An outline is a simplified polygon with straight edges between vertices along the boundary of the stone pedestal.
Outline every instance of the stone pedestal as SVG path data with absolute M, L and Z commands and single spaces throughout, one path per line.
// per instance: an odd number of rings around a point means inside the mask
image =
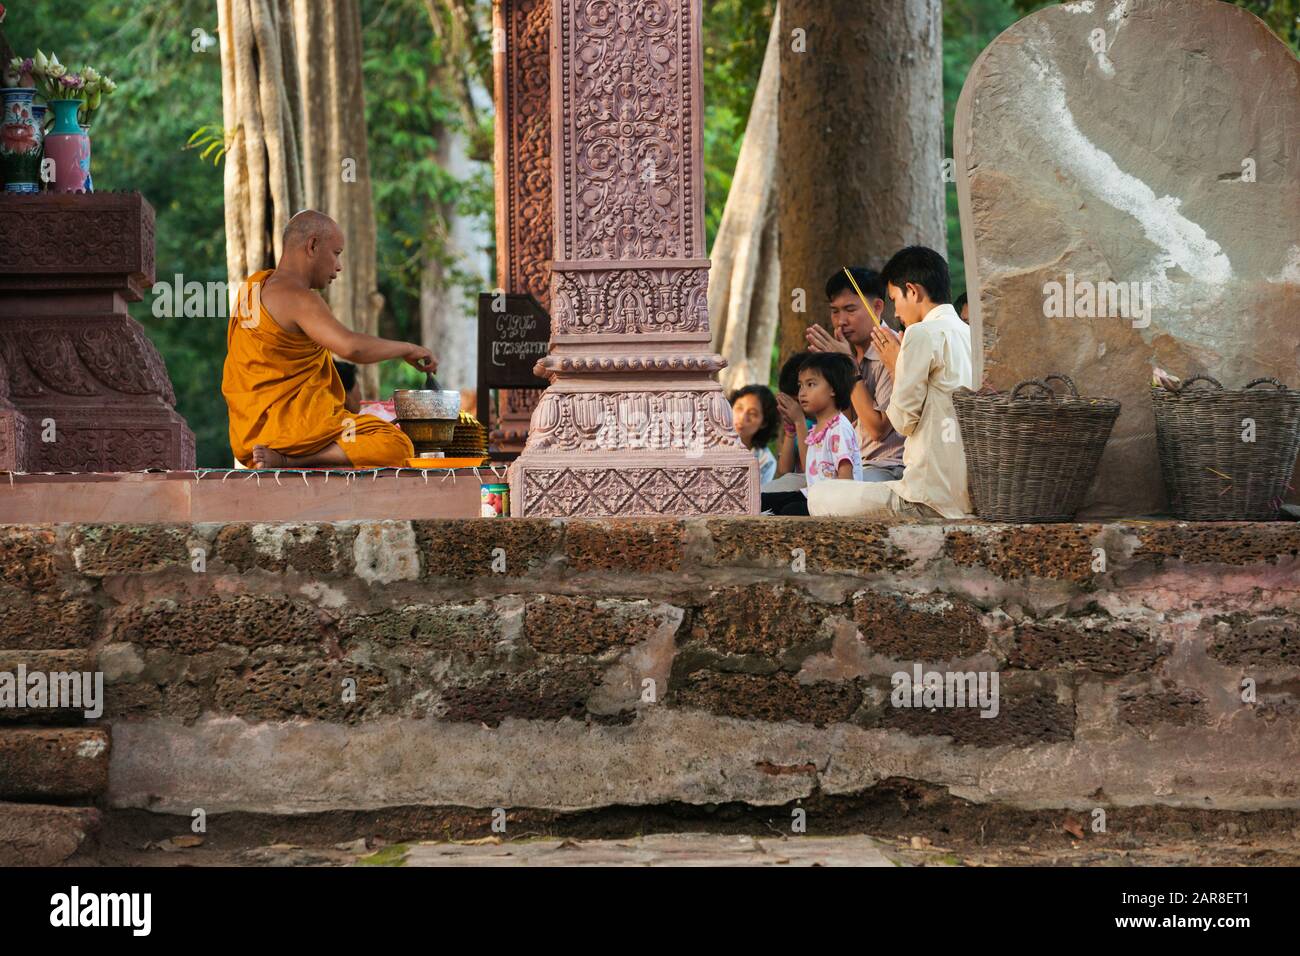
M 36 471 L 132 471 L 150 468 L 191 469 L 195 460 L 194 436 L 174 407 L 175 397 L 164 363 L 139 324 L 128 315 L 127 302 L 139 301 L 154 282 L 154 211 L 139 194 L 0 195 L 0 359 L 5 367 L 0 379 L 0 468 Z
M 706 297 L 708 260 L 704 258 L 700 0 L 662 0 L 641 4 L 588 0 L 553 0 L 551 43 L 552 180 L 555 226 L 550 288 L 552 320 L 551 352 L 538 366 L 552 381 L 533 415 L 526 449 L 511 469 L 512 514 L 535 516 L 746 514 L 758 510 L 757 464 L 733 431 L 729 406 L 715 378 L 724 361 L 711 351 Z

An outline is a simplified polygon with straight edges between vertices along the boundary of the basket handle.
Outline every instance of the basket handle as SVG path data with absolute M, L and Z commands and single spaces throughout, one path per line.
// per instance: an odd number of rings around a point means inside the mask
M 1070 396 L 1075 398 L 1079 398 L 1079 393 L 1075 384 L 1071 378 L 1063 374 L 1051 374 L 1044 377 L 1043 382 L 1050 382 L 1055 379 L 1064 383 L 1069 390 Z
M 1066 376 L 1058 374 L 1051 374 L 1042 379 L 1031 379 L 1020 382 L 1012 391 L 1008 400 L 1015 400 L 1019 398 L 1021 390 L 1029 385 L 1041 390 L 1044 394 L 1033 396 L 1026 396 L 1035 399 L 1057 398 L 1054 391 L 1047 383 L 1054 379 L 1065 383 L 1073 397 L 1078 397 L 1078 392 L 1072 380 Z
M 1178 391 L 1180 393 L 1189 389 L 1196 381 L 1202 381 L 1210 383 L 1217 389 L 1222 390 L 1223 386 L 1221 382 L 1211 376 L 1198 374 L 1190 377 L 1179 386 Z
M 1257 385 L 1266 383 L 1274 385 L 1280 391 L 1287 391 L 1286 387 L 1277 379 L 1269 377 L 1262 377 L 1254 380 L 1245 385 L 1243 390 L 1249 389 Z

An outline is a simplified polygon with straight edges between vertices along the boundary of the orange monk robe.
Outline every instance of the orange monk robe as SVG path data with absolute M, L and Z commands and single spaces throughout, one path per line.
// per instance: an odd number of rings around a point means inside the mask
M 250 296 L 242 293 L 229 321 L 222 390 L 228 406 L 230 443 L 236 459 L 251 467 L 253 446 L 260 443 L 291 458 L 315 453 L 336 441 L 354 467 L 400 467 L 415 453 L 410 439 L 396 426 L 374 416 L 350 413 L 345 406 L 345 391 L 329 351 L 301 333 L 291 334 L 279 326 L 260 302 L 260 296 Z M 264 270 L 248 278 L 245 289 L 257 289 L 274 270 Z

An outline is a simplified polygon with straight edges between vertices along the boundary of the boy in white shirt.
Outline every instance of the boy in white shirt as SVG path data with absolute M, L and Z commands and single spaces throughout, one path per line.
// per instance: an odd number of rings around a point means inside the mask
M 829 480 L 809 490 L 808 508 L 811 514 L 883 518 L 916 517 L 960 518 L 971 514 L 965 456 L 951 395 L 957 388 L 972 385 L 972 360 L 969 328 L 951 306 L 948 266 L 943 257 L 929 248 L 914 246 L 899 251 L 881 271 L 896 314 L 905 327 L 901 343 L 896 335 L 883 327 L 873 330 L 872 340 L 895 382 L 886 414 L 897 432 L 905 437 L 903 478 L 894 482 L 864 483 Z

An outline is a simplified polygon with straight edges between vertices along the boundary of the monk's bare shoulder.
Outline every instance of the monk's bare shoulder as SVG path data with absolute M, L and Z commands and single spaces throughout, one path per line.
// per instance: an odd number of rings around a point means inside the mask
M 309 321 L 323 309 L 328 311 L 328 307 L 318 294 L 311 290 L 300 288 L 284 282 L 277 282 L 273 277 L 265 282 L 261 293 L 262 303 L 277 325 L 283 330 L 292 334 L 306 334 L 303 328 L 303 319 Z

